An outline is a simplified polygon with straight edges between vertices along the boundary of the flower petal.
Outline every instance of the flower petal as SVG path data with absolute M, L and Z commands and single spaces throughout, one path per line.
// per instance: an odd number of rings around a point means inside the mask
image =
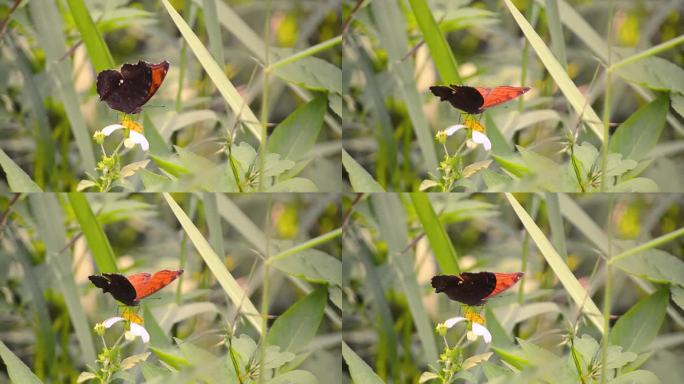
M 105 328 L 109 328 L 116 323 L 122 321 L 126 320 L 125 319 L 121 317 L 113 317 L 105 320 L 102 324 L 103 324 Z
M 464 317 L 454 317 L 445 321 L 444 324 L 447 328 L 451 328 L 455 325 L 466 320 Z
M 106 127 L 102 129 L 102 133 L 106 136 L 108 136 L 112 134 L 115 131 L 119 129 L 123 129 L 124 127 L 123 125 L 119 124 L 111 124 L 113 125 L 106 126 Z
M 462 129 L 466 128 L 466 126 L 462 124 L 458 124 L 449 127 L 445 129 L 445 133 L 449 136 L 453 135 L 453 134 Z
M 485 342 L 486 343 L 490 343 L 492 339 L 492 337 L 490 333 L 487 329 L 487 328 L 482 325 L 478 323 L 473 322 L 472 325 L 472 332 L 476 335 L 482 336 Z
M 475 130 L 472 130 L 472 139 L 475 143 L 482 144 L 485 150 L 487 151 L 491 150 L 491 143 L 490 141 L 485 134 Z
M 144 327 L 136 323 L 130 323 L 130 334 L 134 335 L 135 336 L 141 337 L 144 343 L 148 343 L 150 339 L 150 335 L 149 334 Z
M 135 131 L 131 130 L 129 133 L 129 137 L 128 140 L 135 144 L 139 144 L 141 147 L 143 151 L 147 151 L 149 148 L 149 143 L 145 137 L 145 136 Z

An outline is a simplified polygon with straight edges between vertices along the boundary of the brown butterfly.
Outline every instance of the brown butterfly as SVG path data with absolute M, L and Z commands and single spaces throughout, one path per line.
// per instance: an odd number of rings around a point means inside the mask
M 503 103 L 516 98 L 530 90 L 529 87 L 499 86 L 494 88 L 462 86 L 458 85 L 450 85 L 448 86 L 434 86 L 430 87 L 431 92 L 436 96 L 440 97 L 440 101 L 447 101 L 454 107 L 470 114 L 480 114 L 489 108 Z
M 136 114 L 140 112 L 143 106 L 156 92 L 162 83 L 169 69 L 169 63 L 166 61 L 156 64 L 151 64 L 141 60 L 136 64 L 124 64 L 120 71 L 112 70 L 105 70 L 98 73 L 96 85 L 97 92 L 100 97 L 100 101 L 104 101 L 110 108 L 129 114 Z
M 101 275 L 90 275 L 89 280 L 97 287 L 102 289 L 104 293 L 108 292 L 118 301 L 128 306 L 134 306 L 138 305 L 140 300 L 158 291 L 172 282 L 185 271 L 182 270 L 161 270 L 152 275 L 149 273 L 139 273 L 131 275 L 127 277 L 123 275 L 115 273 L 104 273 Z
M 432 278 L 431 284 L 437 293 L 443 292 L 451 299 L 472 306 L 481 305 L 485 303 L 486 299 L 496 295 L 510 288 L 521 279 L 524 274 L 523 272 L 509 273 L 480 272 L 474 273 L 464 272 L 459 275 L 437 275 Z

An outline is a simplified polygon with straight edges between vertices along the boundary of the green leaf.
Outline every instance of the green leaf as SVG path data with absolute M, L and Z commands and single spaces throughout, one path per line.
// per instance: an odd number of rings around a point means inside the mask
M 414 15 L 416 19 L 417 24 L 420 29 L 425 42 L 430 52 L 433 62 L 443 81 L 447 84 L 461 84 L 461 79 L 458 72 L 458 64 L 451 49 L 434 18 L 431 10 L 426 0 L 409 0 Z
M 219 92 L 235 114 L 239 116 L 241 121 L 257 139 L 262 140 L 261 133 L 261 127 L 257 118 L 240 94 L 227 77 L 225 73 L 190 27 L 167 0 L 162 0 L 162 3 L 181 34 L 216 87 Z
M 291 384 L 295 383 L 300 384 L 317 384 L 318 382 L 315 376 L 311 373 L 307 371 L 301 370 L 293 370 L 280 375 L 266 382 L 268 384 Z
M 519 203 L 511 193 L 504 194 L 537 247 L 564 287 L 576 304 L 581 307 L 583 312 L 602 334 L 605 332 L 603 325 L 603 317 L 600 311 L 587 292 L 572 273 L 565 262 L 556 251 L 551 243 L 534 221 Z
M 671 284 L 684 285 L 684 261 L 664 251 L 657 249 L 649 249 L 634 255 L 617 260 L 612 264 L 626 272 L 649 280 L 658 283 L 667 283 Z M 633 242 L 626 242 L 620 247 L 623 249 L 628 249 L 635 245 Z
M 92 210 L 85 194 L 81 193 L 69 193 L 67 195 L 77 220 L 85 237 L 94 260 L 100 272 L 114 273 L 119 271 L 116 263 L 116 257 L 110 243 Z
M 290 275 L 315 283 L 324 283 L 341 286 L 342 284 L 342 264 L 340 260 L 324 252 L 314 249 L 306 249 L 282 258 L 274 259 L 273 257 L 269 258 L 268 263 L 279 270 Z M 278 248 L 287 249 L 287 243 L 278 244 Z
M 660 384 L 661 382 L 659 378 L 653 373 L 649 371 L 643 370 L 637 370 L 620 376 L 608 382 L 608 384 L 632 384 L 636 383 L 641 384 Z
M 283 159 L 298 161 L 308 157 L 311 150 L 315 144 L 323 123 L 327 102 L 326 98 L 320 96 L 315 98 L 308 103 L 298 108 L 276 127 L 268 141 L 268 151 L 272 153 L 279 153 Z
M 350 182 L 353 190 L 356 192 L 385 192 L 381 185 L 377 183 L 369 173 L 359 164 L 343 149 L 342 152 L 342 162 L 345 169 L 349 175 Z
M 67 3 L 76 26 L 79 32 L 82 41 L 88 53 L 88 56 L 96 72 L 112 68 L 116 65 L 105 42 L 96 26 L 84 1 L 82 0 L 68 0 Z
M 680 286 L 672 286 L 671 289 L 671 294 L 673 302 L 683 310 L 684 310 L 684 287 Z
M 649 57 L 642 57 L 632 63 L 621 65 L 613 71 L 617 75 L 628 81 L 654 90 L 665 91 L 670 91 L 674 93 L 684 93 L 684 70 L 679 66 L 665 59 L 655 56 Z M 617 61 L 627 57 L 636 52 L 632 49 L 621 49 L 617 48 L 613 52 L 614 59 L 613 63 L 618 65 Z
M 655 147 L 664 128 L 669 102 L 667 95 L 662 94 L 650 103 L 640 108 L 628 118 L 625 122 L 620 125 L 610 139 L 609 149 L 613 152 L 621 153 L 625 159 L 631 159 L 637 161 L 642 160 Z
M 651 295 L 641 300 L 628 311 L 627 313 L 620 317 L 611 331 L 610 338 L 611 343 L 622 346 L 624 350 L 636 353 L 642 352 L 656 337 L 664 319 L 668 303 L 669 295 L 669 289 L 662 288 Z
M 321 322 L 326 304 L 327 298 L 327 288 L 322 287 L 315 290 L 305 297 L 297 302 L 276 319 L 268 333 L 268 343 L 271 345 L 279 345 L 282 351 L 289 351 L 295 353 L 304 349 L 314 338 Z
M 276 68 L 274 74 L 286 81 L 314 91 L 326 91 L 330 93 L 338 94 L 342 94 L 342 73 L 340 67 L 336 66 L 325 60 L 312 56 L 308 56 L 296 60 Z M 289 50 L 274 48 L 274 61 L 290 56 L 292 52 Z
M 6 367 L 11 381 L 15 383 L 42 384 L 42 381 L 32 372 L 30 368 L 25 365 L 19 357 L 17 357 L 0 339 L 0 355 Z
M 0 166 L 6 174 L 8 183 L 11 191 L 14 192 L 43 192 L 41 188 L 0 148 Z
M 438 218 L 426 193 L 410 193 L 409 195 L 414 205 L 415 211 L 428 238 L 429 242 L 442 273 L 449 274 L 459 274 L 460 270 L 458 263 L 458 255 L 446 232 L 445 228 Z
M 298 177 L 293 178 L 289 179 L 277 183 L 269 187 L 264 189 L 264 192 L 279 192 L 300 193 L 304 193 L 319 192 L 318 188 L 311 180 L 304 178 Z
M 227 269 L 223 261 L 213 250 L 209 242 L 205 239 L 189 217 L 168 193 L 164 193 L 163 196 L 191 241 L 206 264 L 234 305 L 242 308 L 242 313 L 258 332 L 262 332 L 260 317 L 256 308 L 241 287 Z
M 620 182 L 614 186 L 609 188 L 607 191 L 612 192 L 619 192 L 624 193 L 628 192 L 633 193 L 653 193 L 660 192 L 660 187 L 651 179 L 642 177 L 635 178 Z
M 382 379 L 346 344 L 343 340 L 342 345 L 342 355 L 348 367 L 353 383 L 358 384 L 383 384 Z
M 601 120 L 560 63 L 556 59 L 554 55 L 534 29 L 525 18 L 518 10 L 511 0 L 504 0 L 504 3 L 508 9 L 544 66 L 577 114 L 581 116 L 583 122 L 589 126 L 599 139 L 604 140 Z M 561 8 L 561 14 L 564 14 Z

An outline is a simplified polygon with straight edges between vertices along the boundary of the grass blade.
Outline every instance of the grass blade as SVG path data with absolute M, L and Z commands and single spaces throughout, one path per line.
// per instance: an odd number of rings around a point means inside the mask
M 409 243 L 404 210 L 397 194 L 372 194 L 371 198 L 373 209 L 377 216 L 381 236 L 387 243 L 389 259 L 388 264 L 392 267 L 399 285 L 405 294 L 418 335 L 424 349 L 424 360 L 429 362 L 437 360 L 438 355 L 432 325 L 423 305 L 421 289 L 418 284 L 414 267 L 414 256 L 411 249 L 406 249 Z
M 458 72 L 458 64 L 446 40 L 434 18 L 426 0 L 409 0 L 409 1 L 417 22 L 436 68 L 445 84 L 461 84 L 462 81 Z
M 538 226 L 530 216 L 519 203 L 512 194 L 506 193 L 505 195 L 518 217 L 544 257 L 545 259 L 576 304 L 601 333 L 605 333 L 603 326 L 603 316 L 598 308 L 586 291 L 572 273 L 568 267 Z
M 583 122 L 589 126 L 599 139 L 604 140 L 602 127 L 599 118 L 567 73 L 556 59 L 553 54 L 533 28 L 510 0 L 505 0 L 504 2 L 523 33 L 545 67 L 567 99 L 570 104 L 580 116 Z
M 245 293 L 227 269 L 225 265 L 222 261 L 216 254 L 209 243 L 202 235 L 192 221 L 182 209 L 168 193 L 163 193 L 164 198 L 200 255 L 235 306 L 240 308 L 246 318 L 260 334 L 263 332 L 259 313 L 248 297 L 245 297 Z
M 435 257 L 440 267 L 442 273 L 449 274 L 460 274 L 460 269 L 457 262 L 459 257 L 444 228 L 436 214 L 426 193 L 409 193 L 415 209 L 416 213 L 424 231 L 427 236 Z
M 226 76 L 224 72 L 186 22 L 167 0 L 162 0 L 162 3 L 173 21 L 202 66 L 234 113 L 239 116 L 241 121 L 255 137 L 261 141 L 266 139 L 261 137 L 261 127 L 258 119 Z

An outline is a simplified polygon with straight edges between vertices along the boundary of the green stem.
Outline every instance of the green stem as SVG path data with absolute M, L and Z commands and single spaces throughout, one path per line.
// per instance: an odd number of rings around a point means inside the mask
M 655 248 L 660 245 L 668 242 L 673 240 L 678 237 L 684 235 L 684 227 L 676 230 L 635 247 L 621 253 L 609 259 L 608 264 L 611 265 L 620 260 L 636 254 L 640 252 Z
M 343 231 L 342 227 L 324 234 L 309 240 L 294 247 L 288 249 L 278 254 L 271 256 L 266 262 L 266 264 L 270 264 L 275 261 L 283 259 L 289 256 L 305 250 L 313 248 L 318 245 L 326 242 L 338 237 L 342 235 Z
M 295 54 L 275 62 L 271 64 L 266 66 L 265 72 L 269 73 L 273 71 L 278 68 L 297 61 L 303 58 L 315 55 L 316 54 L 338 45 L 342 43 L 342 37 L 341 35 L 334 38 L 327 40 Z
M 624 66 L 645 58 L 656 55 L 660 53 L 676 46 L 680 44 L 684 43 L 684 34 L 675 38 L 662 43 L 644 51 L 624 59 L 608 67 L 607 71 L 609 73 L 613 72 L 617 69 Z

